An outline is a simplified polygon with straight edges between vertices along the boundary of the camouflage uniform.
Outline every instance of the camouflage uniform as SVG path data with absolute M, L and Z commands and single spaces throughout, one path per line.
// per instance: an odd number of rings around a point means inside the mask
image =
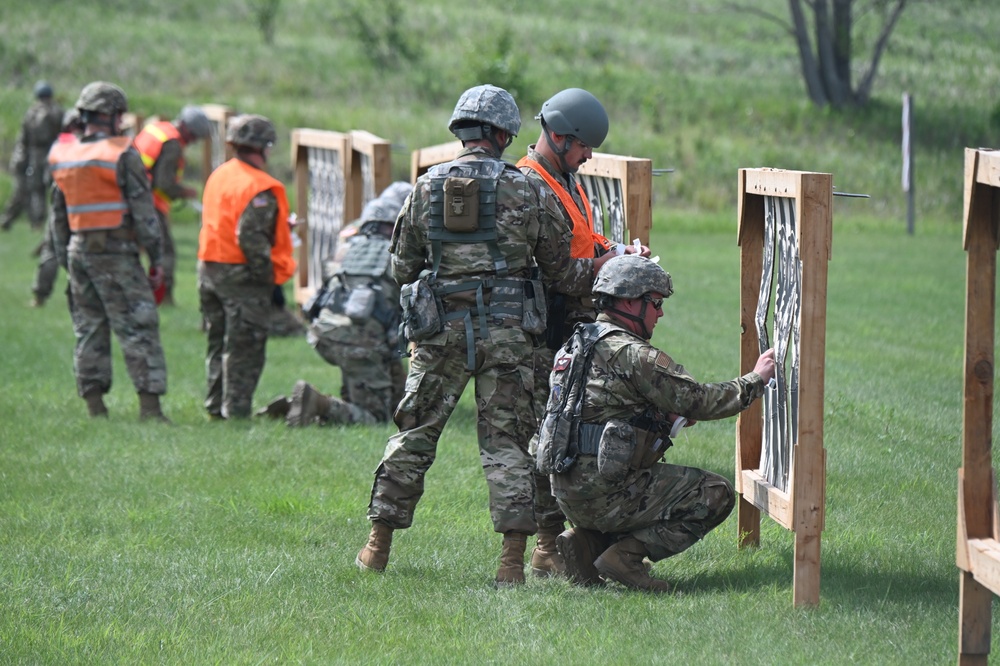
M 378 198 L 367 205 L 361 219 L 369 218 L 354 233 L 339 243 L 336 254 L 326 267 L 329 277 L 321 296 L 322 308 L 310 326 L 308 340 L 327 362 L 340 367 L 342 379 L 341 398 L 328 396 L 330 403 L 325 414 L 319 415 L 319 423 L 373 423 L 389 421 L 396 406 L 402 397 L 405 378 L 402 362 L 397 353 L 397 337 L 400 318 L 399 287 L 392 278 L 388 251 L 392 226 L 401 205 Z M 351 303 L 358 304 L 368 312 L 363 317 Z
M 496 532 L 533 534 L 537 528 L 533 511 L 532 464 L 527 445 L 535 425 L 531 397 L 534 387 L 531 356 L 532 342 L 518 317 L 496 314 L 485 317 L 486 335 L 481 330 L 482 317 L 473 313 L 475 335 L 464 319 L 447 317 L 476 308 L 476 287 L 443 296 L 444 329 L 415 344 L 403 398 L 393 418 L 400 431 L 389 440 L 374 483 L 367 517 L 375 523 L 397 529 L 409 527 L 423 490 L 424 475 L 434 461 L 438 439 L 470 378 L 474 377 L 480 454 L 489 489 L 491 516 Z M 517 170 L 506 164 L 496 185 L 496 243 L 513 279 L 528 278 L 535 261 L 545 281 L 557 281 L 566 273 L 569 257 L 569 230 L 561 223 L 554 200 L 530 184 Z M 432 268 L 433 245 L 429 237 L 431 173 L 420 177 L 396 224 L 391 248 L 393 277 L 401 285 L 415 282 L 423 271 Z M 441 287 L 497 277 L 496 262 L 486 243 L 449 243 L 444 243 L 437 274 Z M 499 153 L 479 147 L 465 148 L 453 164 L 453 174 L 462 175 L 473 162 L 491 163 Z M 482 289 L 485 307 L 501 303 L 498 290 Z
M 24 115 L 10 164 L 10 170 L 14 177 L 13 191 L 0 217 L 0 229 L 9 230 L 14 221 L 25 211 L 33 228 L 41 229 L 46 219 L 46 190 L 48 186 L 47 156 L 50 148 L 61 130 L 63 109 L 49 97 L 37 99 Z
M 597 313 L 591 293 L 594 277 L 594 260 L 587 258 L 571 258 L 569 272 L 558 283 L 546 285 L 546 296 L 549 315 L 544 344 L 534 347 L 534 360 L 536 395 L 541 397 L 535 401 L 535 416 L 540 420 L 545 408 L 545 398 L 548 394 L 548 381 L 556 350 L 565 342 L 576 323 L 590 323 L 596 320 Z M 536 475 L 536 502 L 535 509 L 540 529 L 551 528 L 561 531 L 565 518 L 552 495 L 548 477 L 544 475 Z M 527 158 L 536 162 L 564 186 L 580 209 L 584 210 L 589 203 L 582 200 L 578 192 L 576 179 L 572 173 L 563 173 L 530 145 Z M 535 170 L 523 166 L 520 171 L 540 188 L 549 191 L 549 186 Z M 571 227 L 569 214 L 554 193 L 551 197 L 556 201 L 565 224 Z M 537 436 L 532 439 L 533 447 Z
M 147 276 L 139 259 L 140 247 L 146 251 L 153 266 L 160 265 L 160 232 L 146 171 L 137 152 L 130 148 L 121 154 L 116 166 L 118 183 L 128 208 L 120 229 L 71 233 L 64 195 L 57 186 L 53 189 L 51 227 L 58 261 L 69 273 L 76 344 L 74 359 L 78 393 L 82 397 L 94 391 L 104 394 L 111 390 L 112 372 L 110 330 L 114 331 L 119 341 L 130 377 L 139 394 L 163 395 L 167 388 L 166 363 L 160 340 L 157 309 Z M 109 137 L 99 133 L 82 138 L 83 143 L 100 141 Z
M 161 191 L 171 199 L 182 199 L 187 188 L 177 179 L 178 169 L 183 159 L 183 153 L 184 147 L 179 140 L 169 140 L 163 143 L 162 151 L 150 170 L 151 179 L 153 188 Z M 169 218 L 167 214 L 157 210 L 159 220 L 162 233 L 163 249 L 164 286 L 166 294 L 172 295 L 175 281 L 176 265 L 176 250 Z
M 239 220 L 238 239 L 247 260 L 247 264 L 232 264 L 198 261 L 198 285 L 201 311 L 207 327 L 208 344 L 206 353 L 207 395 L 204 405 L 210 415 L 238 418 L 250 417 L 252 399 L 264 367 L 274 286 L 270 239 L 274 234 L 278 205 L 275 195 L 268 191 L 260 193 L 243 212 Z
M 576 526 L 618 536 L 631 536 L 643 543 L 654 562 L 684 551 L 729 516 L 736 500 L 732 485 L 723 477 L 705 470 L 662 463 L 627 471 L 621 481 L 610 481 L 598 471 L 598 455 L 581 454 L 568 472 L 551 475 L 553 492 L 566 515 Z M 652 413 L 665 422 L 670 413 L 697 420 L 721 419 L 738 414 L 763 394 L 765 387 L 760 376 L 752 372 L 729 382 L 699 384 L 685 372 L 684 368 L 640 337 L 602 313 L 595 324 L 581 325 L 593 329 L 604 327 L 604 335 L 594 345 L 591 364 L 586 373 L 580 422 L 602 426 L 614 418 L 632 424 Z M 551 381 L 554 386 L 559 382 L 554 370 Z M 555 400 L 557 391 L 553 390 L 549 401 Z M 570 353 L 564 348 L 557 357 Z

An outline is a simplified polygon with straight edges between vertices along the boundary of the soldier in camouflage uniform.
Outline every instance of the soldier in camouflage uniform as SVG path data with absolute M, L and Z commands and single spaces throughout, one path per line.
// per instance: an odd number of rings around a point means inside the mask
M 589 202 L 575 174 L 605 140 L 609 126 L 608 116 L 602 104 L 589 92 L 575 87 L 561 91 L 545 102 L 536 118 L 541 121 L 542 128 L 538 143 L 529 146 L 528 154 L 516 164 L 528 178 L 550 192 L 557 201 L 565 223 L 573 229 L 571 248 L 572 262 L 566 277 L 558 283 L 545 285 L 549 316 L 543 344 L 535 348 L 535 374 L 536 396 L 547 396 L 549 375 L 556 350 L 564 344 L 576 323 L 595 321 L 597 314 L 590 291 L 600 268 L 611 257 L 624 253 L 650 254 L 647 247 L 614 243 L 595 231 Z M 564 517 L 551 493 L 547 475 L 536 475 L 535 511 L 538 522 L 537 546 L 532 552 L 530 561 L 533 574 L 543 576 L 563 573 L 564 565 L 556 547 L 556 539 L 564 530 Z M 535 401 L 536 414 L 540 420 L 545 408 L 545 397 Z
M 569 230 L 562 223 L 553 199 L 533 186 L 518 170 L 500 158 L 520 128 L 519 110 L 509 93 L 492 85 L 471 87 L 459 98 L 448 127 L 465 145 L 456 160 L 433 168 L 418 180 L 397 221 L 392 240 L 392 275 L 402 288 L 404 330 L 414 345 L 404 397 L 393 416 L 399 430 L 388 442 L 374 482 L 367 518 L 373 523 L 368 542 L 355 559 L 360 568 L 382 572 L 387 566 L 393 530 L 408 528 L 423 490 L 424 476 L 434 460 L 438 438 L 470 379 L 475 378 L 480 456 L 488 484 L 493 525 L 504 537 L 496 584 L 502 586 L 523 583 L 526 537 L 536 531 L 528 442 L 535 424 L 530 395 L 534 391 L 531 335 L 544 331 L 544 305 L 541 282 L 531 279 L 535 263 L 545 281 L 561 280 L 569 262 Z
M 341 397 L 324 395 L 305 381 L 296 382 L 285 420 L 289 426 L 348 424 L 371 424 L 388 422 L 402 395 L 404 375 L 397 349 L 398 324 L 400 320 L 399 287 L 391 277 L 389 245 L 394 223 L 403 202 L 389 196 L 380 196 L 366 205 L 359 220 L 361 226 L 351 225 L 352 234 L 341 237 L 335 256 L 324 266 L 325 284 L 307 308 L 312 320 L 307 339 L 321 357 L 341 370 L 342 382 Z
M 120 136 L 121 115 L 128 109 L 125 93 L 114 84 L 98 81 L 84 87 L 76 104 L 84 125 L 84 136 L 78 141 L 56 143 L 49 154 L 49 163 L 54 182 L 51 224 L 57 260 L 69 273 L 76 344 L 74 365 L 79 395 L 85 399 L 92 417 L 108 416 L 102 397 L 111 388 L 112 372 L 110 331 L 115 331 L 124 355 L 127 369 L 140 398 L 140 419 L 166 420 L 159 402 L 167 387 L 166 365 L 159 334 L 159 321 L 152 290 L 162 279 L 160 260 L 160 232 L 145 168 L 127 137 Z M 139 260 L 140 247 L 149 255 L 151 267 L 148 278 Z
M 283 184 L 264 170 L 276 137 L 274 126 L 266 117 L 242 114 L 230 120 L 225 140 L 235 148 L 236 155 L 212 173 L 205 186 L 198 256 L 198 282 L 200 305 L 208 340 L 206 359 L 207 384 L 206 409 L 211 419 L 249 418 L 252 413 L 252 399 L 263 370 L 274 288 L 289 279 L 295 272 L 291 234 L 288 224 L 289 208 Z
M 55 249 L 54 238 L 51 224 L 46 224 L 45 234 L 42 242 L 37 249 L 37 253 L 39 261 L 32 287 L 33 298 L 30 304 L 33 307 L 42 307 L 51 295 L 58 272 L 59 264 Z M 83 127 L 78 109 L 73 108 L 64 112 L 62 132 L 57 136 L 57 141 L 64 143 L 74 142 L 78 140 L 83 131 Z M 67 284 L 67 297 L 69 294 L 69 289 Z
M 171 207 L 176 200 L 192 199 L 197 196 L 197 190 L 183 183 L 181 179 L 185 166 L 184 153 L 185 148 L 210 136 L 211 124 L 204 112 L 196 106 L 183 106 L 177 117 L 172 121 L 160 121 L 146 125 L 135 137 L 134 142 L 151 177 L 155 204 L 163 235 L 164 292 L 162 304 L 174 305 L 173 291 L 175 282 L 176 253 L 169 216 Z
M 540 433 L 536 460 L 539 471 L 551 473 L 552 488 L 561 508 L 575 526 L 557 539 L 570 579 L 579 584 L 600 584 L 602 576 L 638 590 L 669 591 L 667 582 L 651 577 L 643 563 L 644 557 L 656 562 L 684 551 L 725 520 L 734 506 L 735 493 L 726 478 L 701 469 L 658 463 L 670 442 L 669 436 L 674 420 L 684 416 L 688 423 L 733 417 L 762 395 L 774 372 L 773 349 L 760 355 L 753 372 L 725 383 L 699 384 L 665 353 L 648 344 L 654 327 L 662 313 L 662 303 L 673 291 L 670 275 L 649 259 L 628 255 L 611 259 L 603 266 L 593 287 L 601 313 L 595 323 L 578 325 L 568 343 L 558 352 L 550 380 L 552 388 Z
M 23 118 L 10 163 L 10 170 L 14 177 L 13 191 L 0 217 L 0 228 L 8 232 L 17 218 L 25 211 L 33 229 L 42 229 L 46 219 L 46 191 L 48 184 L 47 156 L 50 148 L 61 130 L 63 110 L 54 100 L 52 86 L 44 81 L 39 81 L 34 88 L 35 103 L 30 106 Z

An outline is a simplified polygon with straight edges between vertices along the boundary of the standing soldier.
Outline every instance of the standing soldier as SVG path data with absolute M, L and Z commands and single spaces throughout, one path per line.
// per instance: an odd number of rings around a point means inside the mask
M 534 403 L 539 419 L 544 410 L 549 378 L 555 353 L 568 338 L 575 324 L 593 322 L 597 315 L 591 292 L 593 283 L 602 265 L 614 255 L 637 252 L 636 246 L 616 244 L 595 231 L 593 217 L 587 196 L 574 175 L 605 140 L 609 127 L 609 118 L 602 104 L 589 92 L 575 87 L 561 91 L 545 102 L 536 118 L 541 121 L 542 129 L 538 142 L 530 146 L 528 155 L 517 163 L 524 174 L 558 201 L 563 218 L 573 231 L 571 246 L 572 263 L 566 277 L 556 284 L 548 284 L 546 292 L 549 315 L 544 345 L 535 349 L 535 374 L 536 394 L 543 397 Z M 532 551 L 530 562 L 533 574 L 542 576 L 563 573 L 563 561 L 557 550 L 557 540 L 564 528 L 564 517 L 551 493 L 547 475 L 536 475 L 536 517 L 538 521 L 537 547 Z M 648 257 L 649 248 L 641 247 L 637 251 Z
M 17 218 L 26 210 L 32 229 L 42 229 L 46 218 L 46 189 L 48 185 L 47 155 L 62 126 L 63 109 L 53 100 L 53 90 L 50 84 L 40 80 L 34 87 L 35 101 L 24 115 L 9 166 L 14 177 L 13 191 L 0 217 L 0 228 L 8 232 Z
M 200 108 L 188 105 L 183 107 L 177 118 L 171 122 L 163 121 L 148 124 L 136 135 L 134 142 L 150 175 L 153 190 L 154 202 L 161 225 L 163 241 L 164 294 L 162 303 L 174 305 L 173 291 L 175 282 L 176 252 L 169 219 L 169 213 L 173 201 L 197 197 L 197 190 L 180 182 L 185 168 L 184 148 L 210 136 L 211 122 Z
M 128 109 L 124 91 L 112 84 L 98 80 L 84 87 L 76 104 L 84 125 L 84 136 L 77 142 L 55 143 L 48 158 L 55 185 L 52 198 L 52 230 L 58 262 L 69 271 L 76 344 L 74 364 L 79 395 L 85 399 L 91 417 L 107 417 L 103 396 L 111 387 L 112 374 L 110 330 L 114 330 L 124 354 L 127 370 L 140 398 L 140 419 L 167 420 L 161 411 L 160 398 L 167 388 L 166 365 L 159 334 L 159 321 L 152 290 L 162 279 L 160 232 L 146 171 L 128 138 L 120 135 L 121 116 Z M 139 259 L 140 246 L 149 255 L 151 266 L 148 279 Z
M 401 285 L 405 336 L 415 344 L 404 396 L 393 417 L 400 431 L 389 439 L 381 464 L 377 467 L 368 513 L 373 526 L 367 543 L 355 560 L 361 569 L 382 571 L 387 567 L 393 530 L 408 528 L 423 490 L 424 477 L 435 458 L 437 441 L 468 381 L 474 377 L 480 457 L 489 488 L 491 516 L 495 530 L 505 535 L 495 584 L 502 586 L 524 583 L 525 538 L 537 530 L 533 509 L 532 462 L 527 445 L 536 424 L 530 397 L 534 388 L 531 335 L 544 331 L 544 302 L 541 282 L 531 279 L 536 264 L 546 282 L 559 281 L 566 271 L 569 259 L 569 230 L 561 224 L 555 202 L 500 157 L 521 128 L 519 110 L 509 92 L 487 84 L 468 89 L 459 99 L 448 127 L 464 144 L 456 160 L 435 167 L 419 179 L 398 218 L 391 245 L 393 278 Z
M 292 426 L 363 423 L 368 424 L 388 422 L 402 395 L 405 377 L 397 351 L 400 316 L 399 288 L 391 276 L 389 247 L 392 229 L 403 202 L 381 195 L 366 205 L 353 234 L 341 239 L 334 258 L 325 264 L 326 282 L 309 310 L 312 319 L 308 339 L 319 355 L 331 364 L 340 367 L 342 380 L 341 397 L 325 395 L 303 380 L 296 383 L 287 411 L 287 425 Z
M 551 485 L 560 506 L 576 527 L 569 538 L 559 537 L 568 577 L 578 585 L 602 584 L 601 577 L 635 589 L 662 592 L 670 590 L 666 582 L 649 575 L 643 558 L 656 562 L 684 551 L 724 521 L 734 506 L 735 494 L 729 481 L 716 474 L 696 468 L 658 463 L 669 446 L 672 428 L 701 420 L 716 420 L 736 415 L 762 396 L 775 368 L 773 349 L 760 355 L 753 372 L 724 383 L 698 384 L 680 365 L 648 342 L 663 311 L 663 301 L 674 292 L 671 277 L 659 265 L 644 257 L 629 255 L 612 258 L 602 268 L 593 287 L 600 315 L 595 323 L 578 325 L 569 341 L 558 352 L 551 376 L 552 388 L 540 430 L 536 456 L 538 471 L 551 474 Z
M 250 418 L 252 411 L 252 399 L 265 363 L 265 351 L 274 290 L 294 274 L 296 264 L 292 254 L 292 240 L 288 222 L 289 208 L 284 185 L 264 170 L 276 137 L 275 127 L 266 117 L 250 114 L 233 117 L 227 129 L 226 141 L 234 147 L 237 155 L 213 171 L 205 186 L 198 256 L 198 282 L 201 312 L 205 321 L 208 341 L 206 358 L 207 394 L 205 405 L 210 418 Z
M 37 252 L 39 260 L 32 288 L 33 297 L 31 303 L 32 307 L 42 307 L 52 293 L 59 268 L 59 264 L 55 249 L 52 225 L 47 223 L 43 240 L 39 246 Z M 78 141 L 83 129 L 79 111 L 73 108 L 66 111 L 63 117 L 63 124 L 62 131 L 57 138 L 58 143 L 74 143 Z

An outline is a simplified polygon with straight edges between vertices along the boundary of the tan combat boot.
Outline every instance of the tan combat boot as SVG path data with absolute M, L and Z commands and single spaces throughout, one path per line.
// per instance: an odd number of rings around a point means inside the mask
M 295 385 L 286 419 L 287 425 L 291 427 L 304 427 L 310 425 L 315 421 L 323 419 L 329 411 L 331 403 L 329 398 L 304 381 L 299 380 Z
M 611 542 L 610 537 L 597 531 L 576 527 L 565 531 L 556 538 L 556 548 L 563 558 L 566 576 L 576 585 L 591 586 L 604 584 L 594 563 L 598 556 L 608 548 Z
M 355 563 L 361 570 L 379 572 L 384 572 L 388 562 L 391 546 L 393 529 L 384 523 L 373 522 L 368 542 L 364 548 L 358 553 Z
M 286 418 L 290 410 L 291 402 L 287 396 L 278 396 L 270 402 L 263 408 L 259 409 L 255 414 L 257 416 L 262 416 L 274 419 L 282 419 Z
M 495 581 L 496 587 L 506 587 L 523 584 L 525 580 L 524 571 L 524 558 L 527 542 L 527 534 L 519 532 L 508 532 L 504 534 L 500 564 Z
M 595 566 L 601 575 L 628 587 L 635 589 L 653 592 L 670 592 L 670 585 L 665 581 L 650 577 L 642 559 L 650 554 L 644 544 L 633 537 L 628 537 L 616 543 L 603 552 L 595 562 Z
M 160 396 L 156 394 L 146 393 L 139 393 L 140 408 L 139 421 L 145 421 L 154 420 L 163 423 L 169 424 L 170 420 L 163 414 L 160 403 Z
M 553 527 L 539 528 L 536 537 L 536 545 L 531 554 L 530 563 L 532 575 L 537 577 L 560 576 L 564 574 L 566 568 L 561 554 L 557 551 L 556 540 L 558 536 L 562 531 L 562 525 Z
M 86 393 L 83 397 L 87 404 L 89 415 L 96 418 L 108 418 L 108 411 L 103 401 L 103 395 L 99 390 L 95 389 Z

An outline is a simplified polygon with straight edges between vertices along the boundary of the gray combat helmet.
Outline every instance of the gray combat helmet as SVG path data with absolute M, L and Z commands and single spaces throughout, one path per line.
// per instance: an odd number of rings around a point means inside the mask
M 211 135 L 211 123 L 206 115 L 198 106 L 186 105 L 181 110 L 175 121 L 176 124 L 182 124 L 193 137 L 196 140 L 204 139 Z
M 72 108 L 65 111 L 62 118 L 62 132 L 77 132 L 83 128 L 79 109 Z
M 394 199 L 385 196 L 381 196 L 370 201 L 365 205 L 359 221 L 363 224 L 370 222 L 380 222 L 395 223 L 402 206 L 401 202 L 397 203 Z
M 128 110 L 127 98 L 123 90 L 114 84 L 102 81 L 96 81 L 88 84 L 83 88 L 77 101 L 75 107 L 82 112 L 87 112 L 110 115 L 121 114 Z
M 545 102 L 536 118 L 542 120 L 543 124 L 557 134 L 574 136 L 591 148 L 596 149 L 603 143 L 607 136 L 609 128 L 609 117 L 603 105 L 594 95 L 585 90 L 577 88 L 571 88 L 559 92 Z
M 385 198 L 398 203 L 400 209 L 412 190 L 412 185 L 406 181 L 395 181 L 385 188 L 379 196 L 379 198 Z
M 54 93 L 52 86 L 47 81 L 39 80 L 35 85 L 33 91 L 34 97 L 38 99 L 48 98 L 52 98 Z
M 616 298 L 631 299 L 639 298 L 648 293 L 660 293 L 665 299 L 673 293 L 672 277 L 661 267 L 650 259 L 634 254 L 626 254 L 611 258 L 602 266 L 593 286 L 593 293 L 602 294 Z
M 250 114 L 243 114 L 230 119 L 225 140 L 233 145 L 249 147 L 262 151 L 269 146 L 274 144 L 277 138 L 274 126 L 269 119 L 263 116 Z
M 465 121 L 488 125 L 502 130 L 515 137 L 520 130 L 521 122 L 519 109 L 511 94 L 504 89 L 487 84 L 473 87 L 465 91 L 458 100 L 448 125 L 449 130 L 461 139 L 467 139 L 456 132 L 456 126 Z

